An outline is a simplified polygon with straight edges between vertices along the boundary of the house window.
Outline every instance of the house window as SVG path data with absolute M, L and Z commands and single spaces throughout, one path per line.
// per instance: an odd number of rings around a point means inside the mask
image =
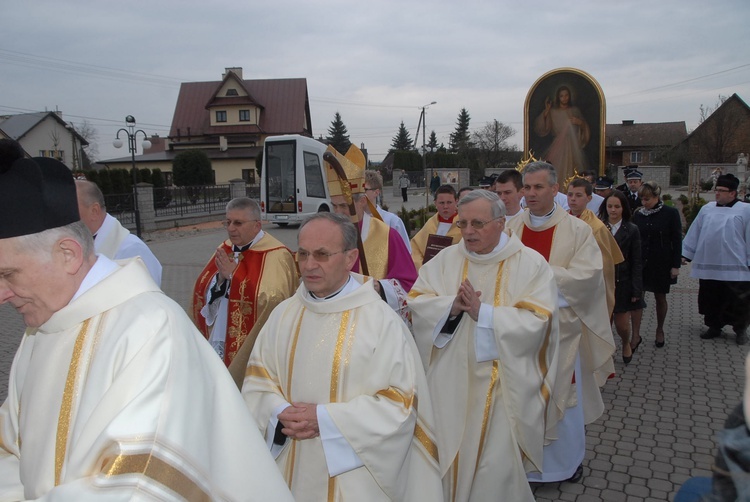
M 247 184 L 251 184 L 253 185 L 256 183 L 255 178 L 255 173 L 256 175 L 255 169 L 242 169 L 242 178 Z
M 634 152 L 630 152 L 630 163 L 638 163 L 642 162 L 642 152 L 636 151 L 632 151 Z
M 238 96 L 238 92 L 236 89 L 232 88 L 226 90 L 226 96 Z
M 225 111 L 216 111 L 216 122 L 227 122 L 227 112 Z
M 239 121 L 250 121 L 250 110 L 239 110 Z

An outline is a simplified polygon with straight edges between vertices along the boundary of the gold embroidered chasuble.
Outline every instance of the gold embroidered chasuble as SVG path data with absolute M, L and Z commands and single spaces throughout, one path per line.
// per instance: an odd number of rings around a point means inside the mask
M 424 374 L 413 339 L 405 325 L 374 290 L 372 280 L 368 281 L 354 291 L 324 302 L 312 301 L 303 283 L 295 295 L 275 309 L 259 336 L 249 362 L 242 393 L 264 435 L 274 410 L 286 403 L 303 402 L 322 404 L 339 430 L 365 465 L 330 478 L 320 437 L 301 441 L 288 439 L 276 461 L 297 500 L 377 501 L 394 500 L 440 500 L 442 496 L 431 404 Z M 351 274 L 360 283 L 366 279 L 357 274 Z
M 551 269 L 540 255 L 524 247 L 516 237 L 511 237 L 502 249 L 483 256 L 467 252 L 463 242 L 445 249 L 423 267 L 409 297 L 409 305 L 413 313 L 414 332 L 423 360 L 429 360 L 428 380 L 436 414 L 445 500 L 485 500 L 500 496 L 504 500 L 533 500 L 524 471 L 541 469 L 546 414 L 557 367 L 558 334 L 557 329 L 556 287 Z M 460 284 L 466 278 L 481 295 L 480 300 L 492 306 L 492 325 L 499 358 L 478 363 L 475 348 L 477 323 L 464 313 L 451 340 L 441 349 L 433 345 L 434 329 L 449 312 Z
M 116 270 L 57 312 L 40 328 L 26 330 L 11 370 L 8 398 L 0 409 L 0 500 L 25 500 L 45 496 L 57 500 L 131 500 L 138 496 L 164 500 L 292 500 L 237 390 L 224 367 L 181 308 L 158 289 L 140 260 L 132 259 L 116 265 Z

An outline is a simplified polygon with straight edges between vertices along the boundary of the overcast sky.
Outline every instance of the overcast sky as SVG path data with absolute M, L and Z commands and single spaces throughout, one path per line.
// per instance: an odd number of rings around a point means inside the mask
M 364 143 L 374 161 L 383 159 L 402 119 L 414 137 L 422 105 L 436 101 L 427 111 L 427 133 L 433 130 L 446 146 L 462 106 L 469 110 L 473 130 L 496 118 L 518 130 L 509 143 L 523 147 L 523 106 L 528 90 L 541 75 L 560 66 L 585 70 L 597 80 L 605 93 L 608 124 L 630 119 L 640 122 L 685 121 L 689 131 L 698 125 L 700 104 L 714 106 L 718 96 L 736 94 L 750 102 L 750 4 L 749 0 L 679 1 L 489 1 L 258 1 L 37 1 L 3 0 L 0 36 L 0 115 L 59 109 L 65 120 L 79 125 L 85 119 L 98 130 L 99 159 L 128 155 L 110 144 L 126 115 L 134 114 L 140 127 L 150 134 L 168 135 L 180 82 L 220 80 L 225 67 L 242 66 L 245 78 L 307 78 L 314 136 L 325 135 L 335 112 L 340 112 L 354 144 Z

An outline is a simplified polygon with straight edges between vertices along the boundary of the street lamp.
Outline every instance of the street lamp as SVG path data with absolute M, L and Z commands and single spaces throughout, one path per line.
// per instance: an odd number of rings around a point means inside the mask
M 423 171 L 425 178 L 425 199 L 426 201 L 425 208 L 426 211 L 429 206 L 429 184 L 431 180 L 431 175 L 429 180 L 427 179 L 426 166 L 426 144 L 425 140 L 426 128 L 425 118 L 426 118 L 425 110 L 430 106 L 436 104 L 436 101 L 432 101 L 432 102 L 421 107 L 421 111 L 420 122 L 422 126 L 422 135 L 423 143 L 422 141 L 423 164 Z
M 139 132 L 143 135 L 144 139 L 141 146 L 144 150 L 150 148 L 151 144 L 146 133 L 142 130 L 135 130 L 136 124 L 136 120 L 132 115 L 128 115 L 125 119 L 126 123 L 126 128 L 122 128 L 117 131 L 116 138 L 113 142 L 114 148 L 121 148 L 123 145 L 123 140 L 119 138 L 119 134 L 123 132 L 127 135 L 129 152 L 131 153 L 131 159 L 132 167 L 134 206 L 134 215 L 136 226 L 136 235 L 141 239 L 141 225 L 140 214 L 138 204 L 137 179 L 137 174 L 135 161 L 136 145 L 136 138 Z

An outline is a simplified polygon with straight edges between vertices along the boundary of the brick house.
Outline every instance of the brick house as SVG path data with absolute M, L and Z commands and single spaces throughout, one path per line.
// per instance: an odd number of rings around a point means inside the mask
M 190 149 L 202 149 L 212 162 L 216 183 L 223 184 L 232 179 L 244 179 L 249 185 L 259 185 L 255 159 L 261 154 L 265 139 L 270 136 L 289 134 L 298 134 L 312 137 L 312 128 L 306 78 L 281 79 L 243 80 L 242 68 L 226 68 L 221 81 L 192 82 L 182 83 L 179 92 L 168 138 L 151 137 L 152 147 L 135 158 L 139 168 L 161 169 L 165 174 L 167 181 L 171 181 L 172 161 L 178 152 Z M 130 168 L 130 156 L 101 162 L 111 168 Z

